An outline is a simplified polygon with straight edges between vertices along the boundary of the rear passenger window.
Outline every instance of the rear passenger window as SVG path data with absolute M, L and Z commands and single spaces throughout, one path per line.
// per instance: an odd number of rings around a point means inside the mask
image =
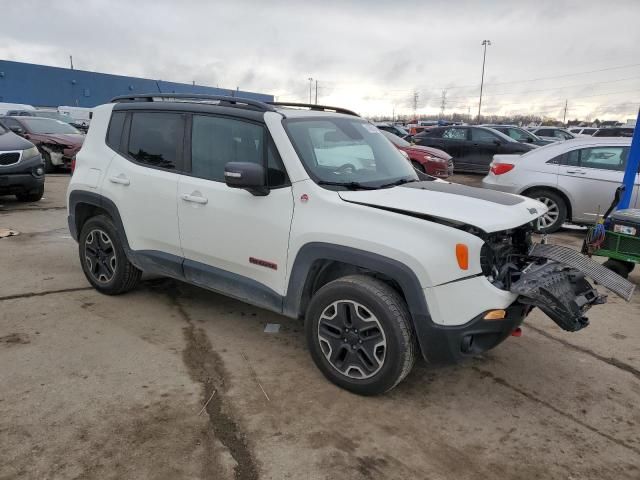
M 181 160 L 184 126 L 184 118 L 182 114 L 159 112 L 132 112 L 130 131 L 127 152 L 129 156 L 139 163 L 158 168 L 173 170 L 180 170 L 182 166 Z
M 267 177 L 268 185 L 272 187 L 281 186 L 288 183 L 284 168 L 275 148 L 271 144 L 267 150 L 264 143 L 269 140 L 263 126 L 247 122 L 221 117 L 194 115 L 192 122 L 191 153 L 191 175 L 210 180 L 224 182 L 224 169 L 226 164 L 230 162 L 248 162 L 263 165 L 267 170 Z M 265 163 L 265 152 L 267 156 Z
M 442 138 L 446 139 L 465 140 L 466 140 L 467 133 L 466 129 L 456 128 L 452 128 L 444 131 Z
M 626 164 L 629 149 L 625 147 L 599 147 L 587 148 L 580 150 L 581 167 L 601 169 L 605 170 L 624 171 Z
M 114 112 L 111 117 L 111 118 L 107 135 L 107 145 L 116 151 L 120 150 L 122 134 L 126 112 Z

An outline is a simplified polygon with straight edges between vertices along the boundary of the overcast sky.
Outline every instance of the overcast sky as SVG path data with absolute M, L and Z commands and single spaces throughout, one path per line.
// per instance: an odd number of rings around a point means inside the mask
M 23 0 L 1 2 L 0 58 L 67 67 L 72 53 L 76 69 L 129 75 L 271 93 L 279 100 L 309 101 L 309 76 L 319 81 L 319 102 L 351 108 L 365 115 L 413 112 L 413 91 L 418 91 L 418 111 L 428 113 L 440 112 L 442 89 L 448 91 L 445 111 L 477 114 L 482 60 L 482 39 L 492 40 L 487 52 L 483 114 L 536 113 L 559 118 L 568 99 L 568 117 L 624 119 L 635 117 L 640 103 L 640 0 L 434 1 L 323 0 L 314 2 L 241 0 L 216 1 L 192 0 L 174 1 L 61 0 L 51 1 Z

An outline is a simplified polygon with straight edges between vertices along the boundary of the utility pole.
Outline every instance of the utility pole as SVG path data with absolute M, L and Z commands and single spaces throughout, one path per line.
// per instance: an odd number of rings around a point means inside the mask
M 419 94 L 417 90 L 414 90 L 413 95 L 413 105 L 414 117 L 417 121 L 417 108 L 418 104 Z
M 444 112 L 446 108 L 446 99 L 447 91 L 443 89 L 441 99 L 441 104 L 440 117 L 442 118 L 444 114 Z
M 316 78 L 315 83 L 315 103 L 317 106 L 318 102 L 318 81 Z
M 74 70 L 73 61 L 72 55 L 69 55 L 70 63 L 70 69 L 73 70 Z
M 486 54 L 487 46 L 491 46 L 491 41 L 489 40 L 483 40 L 482 44 L 484 47 L 483 62 L 482 69 L 481 84 L 479 101 L 478 116 L 477 122 L 480 123 L 481 113 L 481 109 L 483 89 L 484 75 L 485 68 Z
M 565 100 L 564 114 L 563 119 L 563 125 L 566 125 L 566 120 L 568 104 L 568 100 Z
M 309 104 L 313 103 L 312 102 L 312 92 L 313 78 L 311 77 L 308 78 L 309 82 Z

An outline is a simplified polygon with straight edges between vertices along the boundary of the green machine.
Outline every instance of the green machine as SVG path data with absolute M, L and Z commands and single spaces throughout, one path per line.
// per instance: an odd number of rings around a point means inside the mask
M 625 189 L 624 184 L 618 188 L 613 202 L 609 209 L 597 223 L 589 229 L 583 245 L 582 253 L 590 256 L 595 255 L 609 258 L 603 265 L 624 278 L 628 276 L 634 268 L 636 263 L 640 263 L 640 209 L 621 209 L 613 211 L 619 203 Z

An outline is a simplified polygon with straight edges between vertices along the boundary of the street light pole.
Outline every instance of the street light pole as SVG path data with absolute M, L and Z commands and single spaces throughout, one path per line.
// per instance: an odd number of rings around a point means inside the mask
M 311 77 L 308 78 L 309 82 L 309 104 L 313 103 L 312 102 L 312 90 L 313 78 Z
M 483 61 L 482 70 L 481 84 L 480 93 L 479 103 L 478 114 L 477 122 L 480 123 L 481 113 L 482 96 L 483 90 L 484 74 L 485 68 L 486 54 L 487 46 L 491 45 L 491 41 L 489 40 L 483 40 L 482 44 L 484 47 Z

